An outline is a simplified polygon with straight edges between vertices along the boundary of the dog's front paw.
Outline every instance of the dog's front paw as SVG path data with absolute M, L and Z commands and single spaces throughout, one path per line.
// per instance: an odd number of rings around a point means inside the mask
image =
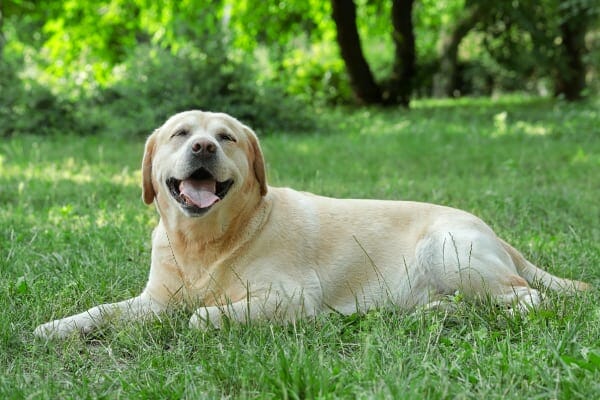
M 79 321 L 75 318 L 69 317 L 67 318 L 61 319 L 48 322 L 37 327 L 33 332 L 36 337 L 43 339 L 63 339 L 76 332 L 87 333 L 93 329 L 93 326 L 85 321 Z
M 215 312 L 211 312 L 212 307 L 204 307 L 197 309 L 191 317 L 189 323 L 190 328 L 204 330 L 206 330 L 212 327 L 216 328 L 220 328 L 221 324 L 221 312 L 215 307 Z
M 62 320 L 55 320 L 38 326 L 34 331 L 34 335 L 39 338 L 46 339 L 62 339 L 67 337 L 73 332 L 77 330 L 76 325 L 67 323 Z

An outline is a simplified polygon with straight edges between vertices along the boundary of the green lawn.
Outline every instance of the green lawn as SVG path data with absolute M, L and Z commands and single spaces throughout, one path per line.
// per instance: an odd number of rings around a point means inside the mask
M 113 302 L 136 295 L 143 288 L 149 265 L 150 232 L 157 219 L 154 208 L 142 205 L 139 172 L 144 137 L 120 138 L 116 132 L 100 136 L 78 136 L 74 133 L 56 137 L 22 136 L 0 141 L 0 399 L 118 398 L 127 399 L 176 398 L 465 398 L 484 399 L 529 398 L 600 399 L 600 296 L 597 289 L 571 298 L 547 293 L 547 307 L 514 319 L 488 305 L 470 305 L 457 299 L 457 311 L 408 314 L 378 310 L 362 316 L 327 316 L 286 326 L 259 325 L 247 326 L 233 325 L 219 331 L 189 331 L 185 312 L 165 316 L 161 321 L 112 327 L 93 336 L 52 343 L 34 339 L 31 331 L 41 322 L 79 312 L 102 302 Z M 261 135 L 271 183 L 336 196 L 419 200 L 454 206 L 479 215 L 535 263 L 556 274 L 600 284 L 600 100 L 575 105 L 518 97 L 505 97 L 498 100 L 422 101 L 411 111 L 364 109 L 327 110 L 319 114 L 321 130 L 300 135 L 285 134 L 285 129 Z

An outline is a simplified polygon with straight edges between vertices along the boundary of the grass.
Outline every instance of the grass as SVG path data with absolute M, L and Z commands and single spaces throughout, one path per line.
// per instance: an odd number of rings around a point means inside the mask
M 457 299 L 457 312 L 401 313 L 394 310 L 376 310 L 364 315 L 331 315 L 287 325 L 233 325 L 218 331 L 189 331 L 185 312 L 166 316 L 161 321 L 115 326 L 93 336 L 58 342 L 37 341 L 30 332 L 41 322 L 78 312 L 102 302 L 117 301 L 135 295 L 143 288 L 149 264 L 149 234 L 157 219 L 155 211 L 140 202 L 139 171 L 144 138 L 109 135 L 83 137 L 67 134 L 56 137 L 22 136 L 0 142 L 0 342 L 0 399 L 110 398 L 418 398 L 545 398 L 600 398 L 600 296 L 597 290 L 567 298 L 548 292 L 547 307 L 513 319 L 489 305 L 471 305 Z M 294 136 L 278 131 L 262 138 L 271 183 L 339 197 L 364 197 L 419 200 L 455 206 L 479 215 L 536 263 L 555 274 L 600 284 L 600 103 L 596 100 L 577 105 L 518 97 L 507 97 L 496 100 L 422 101 L 410 113 L 396 110 L 328 110 L 320 116 L 322 130 Z

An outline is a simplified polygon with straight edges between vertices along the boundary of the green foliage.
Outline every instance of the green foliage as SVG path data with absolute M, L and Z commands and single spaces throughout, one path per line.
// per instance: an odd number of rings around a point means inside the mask
M 583 60 L 588 52 L 584 39 L 580 36 L 585 35 L 588 29 L 592 28 L 597 30 L 600 26 L 592 24 L 600 15 L 600 4 L 594 1 L 582 0 L 561 1 L 557 0 L 545 0 L 536 2 L 497 2 L 494 7 L 488 8 L 485 16 L 480 23 L 479 29 L 483 34 L 483 42 L 484 48 L 495 64 L 495 69 L 501 71 L 504 78 L 497 83 L 499 87 L 511 90 L 518 86 L 520 80 L 525 80 L 525 87 L 531 89 L 542 83 L 551 90 L 553 86 L 546 81 L 553 80 L 554 86 L 562 79 L 556 77 L 567 76 L 571 74 L 586 74 L 582 71 L 573 70 L 572 60 L 569 60 L 565 47 L 564 41 L 574 41 L 569 45 L 576 47 Z M 571 26 L 571 37 L 565 37 L 564 26 Z M 482 1 L 483 7 L 489 7 L 489 2 Z M 496 72 L 492 68 L 489 72 Z M 574 40 L 580 41 L 577 45 Z
M 296 130 L 310 127 L 312 122 L 305 106 L 297 100 L 286 97 L 283 91 L 272 84 L 257 82 L 255 73 L 248 65 L 231 59 L 226 52 L 213 49 L 205 53 L 190 47 L 182 49 L 176 54 L 154 47 L 144 46 L 138 48 L 123 65 L 122 77 L 113 85 L 100 91 L 86 103 L 86 107 L 80 110 L 80 124 L 88 124 L 86 131 L 106 130 L 115 134 L 148 134 L 169 116 L 177 112 L 193 109 L 227 112 L 237 116 L 243 121 L 261 130 L 271 131 L 276 127 L 284 126 L 291 130 Z
M 62 8 L 56 17 L 47 21 L 43 29 L 48 38 L 44 44 L 46 55 L 48 61 L 60 60 L 60 62 L 49 62 L 46 66 L 46 72 L 51 79 L 77 76 L 78 86 L 83 85 L 82 89 L 93 89 L 93 85 L 103 85 L 110 81 L 111 70 L 112 66 L 121 62 L 131 49 L 136 46 L 136 16 L 141 11 L 133 2 L 120 0 L 93 2 L 67 0 L 62 2 Z M 93 27 L 103 27 L 97 30 Z M 87 68 L 81 68 L 83 63 Z
M 260 130 L 271 130 L 275 127 L 285 126 L 292 131 L 312 127 L 313 120 L 305 104 L 290 96 L 278 85 L 261 78 L 251 59 L 233 50 L 221 23 L 222 4 L 191 0 L 184 2 L 164 2 L 164 8 L 152 3 L 111 0 L 102 2 L 86 2 L 66 1 L 52 8 L 54 17 L 43 23 L 46 38 L 43 42 L 43 53 L 29 56 L 33 38 L 19 40 L 17 35 L 25 26 L 42 25 L 38 19 L 19 20 L 11 17 L 8 31 L 12 43 L 11 54 L 27 55 L 21 74 L 17 76 L 17 68 L 10 68 L 11 74 L 3 74 L 2 112 L 8 116 L 2 134 L 27 132 L 34 128 L 42 132 L 69 131 L 83 134 L 108 131 L 115 135 L 147 134 L 173 113 L 193 108 L 229 112 Z M 103 28 L 90 31 L 92 25 Z
M 316 0 L 267 2 L 223 0 L 215 1 L 193 0 L 109 0 L 93 1 L 10 0 L 1 2 L 0 34 L 4 38 L 0 60 L 0 115 L 3 119 L 0 135 L 32 130 L 88 132 L 104 130 L 132 133 L 132 125 L 143 131 L 167 114 L 188 106 L 235 111 L 257 127 L 269 130 L 272 125 L 294 127 L 296 121 L 310 121 L 304 106 L 290 97 L 315 105 L 348 103 L 353 98 L 336 42 L 330 2 Z M 474 4 L 482 4 L 487 13 L 460 46 L 459 93 L 485 95 L 497 91 L 525 91 L 546 94 L 569 69 L 561 36 L 561 24 L 576 28 L 577 34 L 588 31 L 585 44 L 590 51 L 583 54 L 591 93 L 599 82 L 595 66 L 600 54 L 597 23 L 600 9 L 595 0 L 489 2 L 478 0 L 415 1 L 414 16 L 418 68 L 414 79 L 416 96 L 428 96 L 432 93 L 433 78 L 439 67 L 440 36 Z M 363 48 L 376 78 L 381 82 L 389 76 L 393 61 L 390 15 L 391 2 L 380 0 L 355 0 Z M 293 120 L 289 117 L 297 114 L 302 117 Z
M 416 44 L 418 59 L 426 62 L 438 58 L 438 43 L 441 32 L 453 23 L 460 15 L 463 10 L 465 1 L 463 0 L 445 0 L 441 1 L 431 0 L 421 0 L 415 2 L 414 18 L 413 19 L 417 33 L 416 38 Z
M 71 113 L 73 106 L 70 102 L 61 99 L 52 93 L 48 88 L 33 81 L 22 81 L 17 74 L 18 65 L 12 60 L 0 60 L 0 118 L 0 136 L 9 136 L 15 133 L 22 133 L 49 134 L 62 129 L 76 129 L 76 124 Z
M 0 120 L 4 122 L 0 126 L 0 136 L 5 136 L 9 134 L 19 119 L 19 115 L 14 112 L 19 103 L 23 101 L 24 89 L 21 82 L 17 77 L 15 67 L 9 63 L 0 61 L 0 93 L 3 93 L 0 97 Z
M 328 41 L 336 40 L 334 26 L 330 18 L 331 10 L 329 1 L 311 0 L 301 2 L 288 0 L 283 0 L 275 2 L 258 2 L 251 0 L 230 1 L 228 5 L 231 16 L 229 23 L 235 47 L 248 51 L 255 50 L 258 46 L 265 45 L 270 48 L 274 47 L 274 57 L 293 48 L 297 45 L 296 38 L 301 37 L 307 37 L 309 43 L 318 43 L 323 40 Z
M 258 2 L 244 1 L 232 1 L 230 10 L 231 16 L 228 27 L 231 33 L 233 47 L 255 54 L 261 63 L 260 78 L 276 82 L 290 95 L 299 97 L 314 104 L 347 102 L 351 95 L 344 65 L 339 55 L 339 51 L 335 42 L 335 26 L 331 18 L 330 2 L 314 0 L 300 2 L 294 1 Z
M 363 315 L 329 315 L 284 326 L 264 323 L 230 326 L 204 333 L 188 329 L 188 311 L 164 315 L 160 321 L 114 325 L 95 335 L 58 342 L 35 341 L 31 332 L 37 324 L 78 312 L 99 303 L 118 301 L 142 291 L 150 263 L 150 233 L 157 220 L 155 208 L 142 205 L 139 185 L 143 138 L 102 135 L 75 138 L 70 134 L 51 137 L 21 135 L 0 142 L 0 308 L 0 398 L 286 398 L 453 398 L 476 399 L 570 398 L 589 399 L 600 398 L 600 295 L 597 289 L 570 298 L 546 292 L 545 307 L 523 316 L 510 317 L 491 304 L 470 304 L 454 296 L 455 312 L 404 313 L 382 309 Z M 284 127 L 262 140 L 271 183 L 341 197 L 362 197 L 429 201 L 466 209 L 484 218 L 504 238 L 522 250 L 533 261 L 557 275 L 583 279 L 599 287 L 600 195 L 600 104 L 597 99 L 575 105 L 562 102 L 519 97 L 501 98 L 416 101 L 411 113 L 371 108 L 329 110 L 318 123 L 335 127 L 325 134 L 314 130 L 306 135 L 289 134 Z
M 286 82 L 285 88 L 287 92 L 306 101 L 321 104 L 327 104 L 346 103 L 352 97 L 343 63 L 337 55 L 337 49 L 334 43 L 323 43 L 319 45 L 314 45 L 307 49 L 299 48 L 286 54 L 281 61 L 281 66 L 278 72 L 271 75 L 275 79 Z

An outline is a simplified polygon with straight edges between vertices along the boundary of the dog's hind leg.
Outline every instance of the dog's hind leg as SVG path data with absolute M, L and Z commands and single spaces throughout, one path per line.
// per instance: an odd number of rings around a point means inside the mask
M 418 257 L 422 264 L 421 268 L 428 268 L 432 277 L 431 284 L 439 293 L 446 294 L 453 293 L 457 291 L 464 295 L 465 299 L 482 300 L 488 299 L 500 305 L 506 305 L 509 312 L 527 312 L 539 305 L 542 300 L 542 296 L 540 292 L 530 287 L 526 279 L 520 275 L 518 270 L 510 256 L 495 235 L 480 230 L 456 229 L 452 232 L 438 232 L 431 235 L 420 245 L 418 251 L 422 252 Z

